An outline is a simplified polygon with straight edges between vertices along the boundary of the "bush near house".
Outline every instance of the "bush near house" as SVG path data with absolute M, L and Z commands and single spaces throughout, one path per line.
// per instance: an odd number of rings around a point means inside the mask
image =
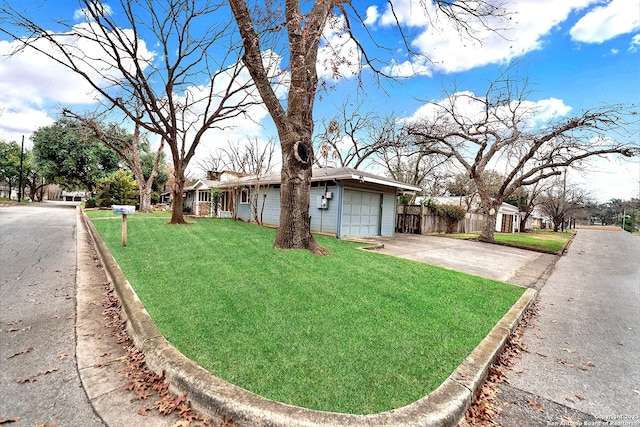
M 429 198 L 423 200 L 422 205 L 428 208 L 431 212 L 444 220 L 446 224 L 446 233 L 451 234 L 455 232 L 455 229 L 458 222 L 464 219 L 466 214 L 466 210 L 463 206 L 457 205 L 436 203 L 433 199 Z
M 99 180 L 96 189 L 96 202 L 99 207 L 109 208 L 113 205 L 137 205 L 139 201 L 139 190 L 131 172 L 120 169 L 107 177 Z
M 457 205 L 443 204 L 439 204 L 435 206 L 437 215 L 444 219 L 447 225 L 447 233 L 450 234 L 455 232 L 455 227 L 459 221 L 465 218 L 466 212 L 465 208 L 461 206 Z

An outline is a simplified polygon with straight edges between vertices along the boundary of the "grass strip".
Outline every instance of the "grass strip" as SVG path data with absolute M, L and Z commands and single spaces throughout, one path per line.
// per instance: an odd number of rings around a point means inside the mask
M 200 219 L 187 226 L 166 225 L 168 217 L 137 215 L 128 217 L 128 247 L 120 246 L 120 221 L 109 212 L 93 211 L 88 213 L 102 237 L 160 330 L 182 353 L 220 378 L 270 399 L 312 409 L 355 414 L 377 413 L 410 404 L 437 388 L 479 343 L 522 294 L 524 289 L 507 284 L 359 249 L 356 244 L 318 235 L 316 240 L 332 251 L 330 256 L 317 257 L 304 250 L 273 250 L 274 230 L 231 220 Z
M 558 254 L 574 233 L 573 231 L 565 232 L 539 231 L 528 231 L 525 233 L 495 233 L 494 238 L 496 243 L 519 248 L 554 254 Z M 443 237 L 470 240 L 476 239 L 480 236 L 480 232 L 474 232 L 462 234 L 452 234 L 442 235 Z

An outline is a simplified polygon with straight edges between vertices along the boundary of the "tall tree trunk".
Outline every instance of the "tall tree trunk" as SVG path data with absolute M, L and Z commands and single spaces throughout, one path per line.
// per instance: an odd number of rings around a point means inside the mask
M 230 5 L 243 40 L 245 51 L 243 59 L 269 112 L 277 128 L 282 150 L 280 223 L 274 243 L 274 247 L 284 249 L 307 249 L 316 254 L 325 254 L 329 252 L 316 243 L 311 234 L 309 213 L 311 168 L 314 161 L 312 140 L 313 128 L 313 107 L 316 94 L 318 79 L 316 70 L 318 49 L 323 29 L 335 4 L 333 0 L 313 2 L 312 10 L 305 14 L 300 11 L 300 1 L 287 1 L 285 11 L 289 50 L 291 79 L 285 108 L 271 86 L 270 78 L 264 66 L 259 37 L 255 30 L 248 7 L 244 0 L 230 0 Z
M 151 212 L 152 208 L 151 207 L 152 187 L 146 184 L 139 185 L 140 197 L 140 205 L 139 212 Z
M 482 231 L 479 240 L 485 242 L 494 243 L 495 241 L 494 234 L 497 221 L 497 213 L 486 213 Z
M 181 162 L 179 162 L 174 167 L 174 176 L 175 182 L 172 191 L 172 215 L 169 224 L 185 224 L 183 208 L 184 202 L 184 198 L 183 194 L 185 182 L 184 168 Z
M 526 224 L 528 219 L 531 215 L 531 212 L 526 212 L 525 210 L 525 215 L 522 216 L 520 222 L 520 227 L 519 229 L 521 233 L 525 232 L 526 230 Z
M 479 240 L 484 242 L 493 243 L 495 242 L 494 234 L 496 227 L 498 211 L 501 201 L 493 200 L 489 196 L 484 199 L 481 194 L 481 208 L 485 218 L 481 234 Z

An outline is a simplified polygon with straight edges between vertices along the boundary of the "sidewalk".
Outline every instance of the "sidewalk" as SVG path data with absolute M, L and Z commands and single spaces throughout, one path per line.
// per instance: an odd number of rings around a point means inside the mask
M 122 360 L 126 353 L 125 347 L 119 343 L 111 328 L 107 326 L 107 319 L 104 313 L 105 287 L 108 283 L 108 279 L 88 233 L 81 212 L 77 217 L 77 322 L 76 326 L 77 344 L 77 362 L 81 381 L 89 399 L 95 410 L 109 427 L 171 427 L 181 420 L 176 416 L 161 416 L 154 412 L 149 412 L 144 416 L 139 413 L 152 402 L 141 400 L 136 400 L 133 393 L 122 390 L 127 381 L 123 371 L 127 367 Z
M 502 412 L 496 419 L 504 426 L 534 426 L 576 422 L 609 422 L 613 425 L 640 425 L 640 239 L 625 232 L 581 229 L 577 234 L 567 254 L 557 262 L 555 269 L 538 295 L 538 314 L 522 337 L 528 351 L 517 360 L 508 373 L 508 384 L 500 385 L 499 399 Z

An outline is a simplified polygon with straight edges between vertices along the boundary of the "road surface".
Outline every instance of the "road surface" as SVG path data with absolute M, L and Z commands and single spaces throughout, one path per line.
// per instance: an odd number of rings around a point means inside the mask
M 82 386 L 77 369 L 75 328 L 76 310 L 76 214 L 75 207 L 44 204 L 0 207 L 0 391 L 0 420 L 18 420 L 10 426 L 65 426 L 102 427 L 104 423 L 95 413 Z

